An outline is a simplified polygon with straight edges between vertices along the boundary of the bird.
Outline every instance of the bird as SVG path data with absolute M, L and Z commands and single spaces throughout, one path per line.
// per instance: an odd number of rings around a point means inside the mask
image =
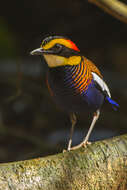
M 85 57 L 75 43 L 67 37 L 56 35 L 51 35 L 44 38 L 41 43 L 40 47 L 30 52 L 31 55 L 37 55 L 42 56 L 47 64 L 48 68 L 47 73 L 47 85 L 50 93 L 54 100 L 54 102 L 66 112 L 67 112 L 70 117 L 71 125 L 70 136 L 67 149 L 68 151 L 77 149 L 83 146 L 85 147 L 89 142 L 88 140 L 97 120 L 98 120 L 100 113 L 101 108 L 104 102 L 108 102 L 116 110 L 120 105 L 111 98 L 111 94 L 109 89 L 101 73 L 94 63 Z M 81 113 L 85 114 L 86 112 L 91 113 L 93 116 L 91 124 L 88 131 L 86 135 L 81 143 L 77 145 L 72 147 L 72 139 L 75 126 L 77 122 L 77 114 Z

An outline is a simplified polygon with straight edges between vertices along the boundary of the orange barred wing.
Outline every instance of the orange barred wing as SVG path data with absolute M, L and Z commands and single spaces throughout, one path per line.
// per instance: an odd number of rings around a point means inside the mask
M 103 77 L 100 72 L 98 68 L 93 64 L 95 63 L 93 63 L 88 59 L 84 57 L 84 61 L 88 66 L 91 72 L 92 72 L 96 73 L 99 77 L 103 78 Z

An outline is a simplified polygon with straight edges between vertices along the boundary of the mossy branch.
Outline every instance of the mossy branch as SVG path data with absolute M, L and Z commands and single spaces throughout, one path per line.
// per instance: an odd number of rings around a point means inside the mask
M 105 11 L 115 17 L 123 22 L 127 23 L 127 5 L 124 3 L 118 0 L 87 0 L 92 3 L 93 3 L 104 10 Z
M 52 156 L 30 160 L 1 164 L 0 165 L 0 190 L 6 189 L 7 190 L 96 190 L 118 190 L 127 190 L 127 135 L 121 136 L 99 142 L 99 141 L 87 146 L 87 148 L 82 148 L 74 151 L 68 152 L 63 153 Z

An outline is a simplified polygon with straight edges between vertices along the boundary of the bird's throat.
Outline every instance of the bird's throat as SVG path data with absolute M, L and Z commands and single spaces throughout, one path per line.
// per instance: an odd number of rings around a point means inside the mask
M 69 65 L 73 66 L 74 65 L 78 65 L 81 61 L 81 56 L 72 56 L 68 58 L 61 56 L 49 54 L 44 54 L 44 57 L 49 67 L 55 67 Z

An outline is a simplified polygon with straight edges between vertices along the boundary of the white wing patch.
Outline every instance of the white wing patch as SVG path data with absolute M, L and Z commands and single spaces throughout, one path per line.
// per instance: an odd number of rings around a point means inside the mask
M 92 72 L 93 78 L 101 88 L 103 90 L 101 91 L 106 91 L 109 97 L 111 98 L 111 95 L 109 89 L 107 85 L 104 81 L 104 80 L 99 77 L 96 73 Z

